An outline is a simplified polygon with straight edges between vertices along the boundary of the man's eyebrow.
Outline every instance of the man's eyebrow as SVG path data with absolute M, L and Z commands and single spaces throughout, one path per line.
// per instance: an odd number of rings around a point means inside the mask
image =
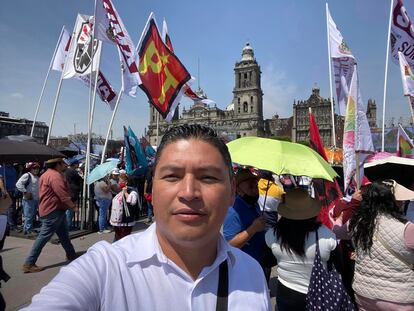
M 194 170 L 201 172 L 206 172 L 210 171 L 215 172 L 222 172 L 223 170 L 223 168 L 215 165 L 201 165 Z M 184 169 L 184 167 L 178 165 L 172 164 L 165 164 L 167 165 L 160 166 L 159 169 L 161 171 L 165 171 L 169 170 L 174 171 L 178 171 Z

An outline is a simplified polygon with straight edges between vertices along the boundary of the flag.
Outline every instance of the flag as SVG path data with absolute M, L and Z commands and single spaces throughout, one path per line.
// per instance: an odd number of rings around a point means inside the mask
M 355 65 L 351 82 L 346 109 L 346 113 L 344 127 L 343 150 L 344 187 L 344 190 L 347 191 L 352 179 L 353 178 L 361 180 L 363 175 L 363 164 L 369 154 L 374 153 L 374 149 L 370 130 L 364 107 L 360 93 L 359 86 L 358 77 Z M 356 170 L 356 157 L 357 153 L 359 156 L 360 176 L 355 176 Z
M 108 42 L 117 45 L 120 54 L 124 62 L 123 78 L 124 80 L 124 92 L 130 96 L 135 97 L 138 86 L 141 82 L 138 70 L 138 55 L 135 46 L 111 0 L 96 0 L 96 6 L 95 10 L 96 14 L 96 38 L 104 42 Z
M 148 162 L 149 163 L 154 161 L 156 153 L 155 149 L 150 145 L 148 141 L 145 137 L 141 137 L 140 142 Z
M 107 103 L 112 111 L 114 110 L 118 95 L 115 91 L 111 85 L 102 73 L 103 72 L 99 71 L 96 90 L 99 96 L 103 102 Z M 91 82 L 90 80 L 90 74 L 82 76 L 76 77 L 76 78 L 82 81 L 88 88 L 92 85 L 92 89 L 93 88 L 95 83 L 94 78 Z
M 62 71 L 65 63 L 65 58 L 69 48 L 70 42 L 71 37 L 64 27 L 62 33 L 58 40 L 58 46 L 53 62 L 52 69 L 56 71 Z M 98 78 L 97 88 L 97 92 L 102 101 L 108 104 L 113 111 L 117 99 L 117 95 L 112 87 L 101 71 L 99 71 Z M 85 75 L 77 76 L 76 75 L 73 77 L 81 81 L 89 88 L 91 84 L 90 83 L 90 73 Z M 94 84 L 94 80 L 92 80 L 92 87 Z
M 163 22 L 162 37 L 164 42 L 170 50 L 170 51 L 174 53 L 174 51 L 170 37 L 168 31 L 167 23 L 166 22 L 164 18 Z
M 321 210 L 317 218 L 326 226 L 331 229 L 333 226 L 329 216 L 329 211 L 335 206 L 342 196 L 342 192 L 336 179 L 332 182 L 324 180 L 313 180 L 314 187 L 318 196 L 318 198 L 322 204 Z M 328 160 L 318 128 L 315 118 L 310 110 L 309 112 L 310 128 L 309 134 L 310 146 L 327 161 Z
M 91 73 L 91 66 L 95 71 L 98 67 L 99 54 L 101 53 L 101 42 L 95 39 L 92 45 L 92 26 L 93 28 L 92 18 L 89 16 L 78 14 L 70 46 L 67 54 L 65 68 L 63 75 L 63 79 L 71 78 L 77 76 L 85 75 Z
M 393 62 L 398 64 L 399 60 L 399 51 L 405 56 L 406 60 L 410 66 L 414 66 L 414 55 L 413 51 L 414 47 L 414 28 L 406 10 L 403 4 L 403 0 L 394 0 L 392 15 L 391 31 L 390 36 L 391 53 Z
M 67 31 L 64 26 L 61 34 L 58 40 L 58 45 L 54 58 L 52 66 L 52 70 L 58 71 L 62 71 L 63 69 L 66 55 L 69 48 L 70 41 L 70 37 L 71 37 L 68 31 Z
M 174 53 L 174 50 L 172 44 L 171 39 L 168 33 L 168 29 L 166 21 L 164 19 L 163 24 L 162 37 L 164 42 L 170 50 L 170 51 Z M 187 85 L 187 88 L 184 93 L 185 96 L 196 102 L 200 101 L 206 104 L 210 104 L 209 103 L 205 102 L 203 102 L 203 97 L 200 96 L 193 91 L 189 85 Z M 192 79 L 194 80 L 193 76 Z M 211 101 L 211 102 L 215 103 L 212 101 Z
M 125 153 L 126 171 L 128 175 L 133 175 L 135 176 L 144 175 L 148 166 L 148 163 L 141 145 L 140 142 L 130 127 L 127 129 L 124 125 L 124 135 Z
M 412 158 L 413 156 L 413 152 L 414 146 L 413 142 L 407 134 L 401 125 L 400 123 L 398 127 L 397 142 L 397 156 L 407 158 Z
M 414 97 L 414 76 L 412 70 L 405 57 L 403 53 L 399 52 L 398 53 L 399 57 L 399 61 L 401 73 L 403 88 L 404 95 Z
M 168 47 L 163 41 L 158 30 L 153 13 L 151 13 L 145 27 L 138 47 L 139 63 L 139 72 L 142 83 L 140 87 L 146 94 L 150 102 L 167 121 L 171 121 L 172 117 L 182 95 L 187 88 L 188 84 L 192 81 L 189 73 L 177 57 Z
M 339 113 L 341 116 L 345 115 L 347 99 L 349 91 L 349 87 L 351 82 L 355 60 L 354 56 L 344 40 L 342 35 L 338 29 L 330 14 L 329 9 L 327 9 L 330 55 L 333 69 Z

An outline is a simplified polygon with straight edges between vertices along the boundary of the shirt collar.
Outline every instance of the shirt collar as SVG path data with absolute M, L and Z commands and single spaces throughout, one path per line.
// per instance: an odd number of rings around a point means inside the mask
M 162 263 L 167 263 L 168 259 L 160 247 L 156 233 L 156 223 L 153 223 L 148 229 L 141 233 L 137 234 L 133 242 L 135 247 L 129 248 L 134 250 L 127 253 L 126 259 L 126 263 L 129 264 L 137 263 L 145 261 L 155 257 Z M 232 251 L 232 248 L 220 233 L 218 244 L 218 250 L 215 262 L 219 262 L 220 263 L 229 257 L 229 263 L 233 266 L 235 263 L 235 256 Z M 136 245 L 139 245 L 139 251 L 136 246 Z

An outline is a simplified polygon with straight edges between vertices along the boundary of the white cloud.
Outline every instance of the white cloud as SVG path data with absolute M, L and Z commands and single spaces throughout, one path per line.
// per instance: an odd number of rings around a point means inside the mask
M 16 92 L 11 94 L 10 93 L 10 97 L 16 99 L 23 99 L 24 97 L 24 95 L 23 94 L 19 92 Z
M 293 100 L 296 93 L 297 95 L 297 86 L 293 82 L 289 80 L 285 72 L 276 70 L 273 64 L 269 64 L 264 70 L 262 76 L 263 101 L 264 106 L 263 109 L 265 118 L 269 118 L 277 113 L 281 117 L 290 117 L 292 113 Z

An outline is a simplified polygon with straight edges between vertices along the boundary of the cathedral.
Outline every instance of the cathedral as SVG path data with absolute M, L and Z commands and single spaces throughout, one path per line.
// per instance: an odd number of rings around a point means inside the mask
M 314 87 L 308 100 L 302 101 L 295 101 L 293 105 L 293 116 L 288 118 L 280 118 L 276 114 L 270 119 L 263 119 L 263 92 L 261 88 L 261 72 L 260 67 L 254 56 L 253 47 L 248 43 L 243 47 L 241 59 L 234 66 L 234 77 L 233 100 L 224 111 L 215 105 L 213 106 L 197 100 L 189 109 L 182 108 L 181 114 L 178 107 L 171 122 L 167 122 L 160 117 L 156 109 L 150 104 L 150 120 L 146 134 L 147 139 L 153 147 L 158 145 L 163 135 L 170 126 L 189 123 L 194 123 L 206 125 L 215 129 L 219 135 L 229 140 L 247 136 L 276 137 L 289 139 L 295 142 L 308 141 L 309 129 L 309 121 L 308 112 L 310 106 L 316 118 L 323 141 L 326 146 L 331 146 L 331 109 L 330 100 L 322 98 L 319 93 L 319 88 Z M 337 145 L 341 145 L 342 139 L 343 117 L 335 115 Z M 376 108 L 375 101 L 370 100 L 367 114 L 373 127 L 376 122 Z M 203 92 L 200 88 L 196 93 L 200 96 L 206 98 Z

